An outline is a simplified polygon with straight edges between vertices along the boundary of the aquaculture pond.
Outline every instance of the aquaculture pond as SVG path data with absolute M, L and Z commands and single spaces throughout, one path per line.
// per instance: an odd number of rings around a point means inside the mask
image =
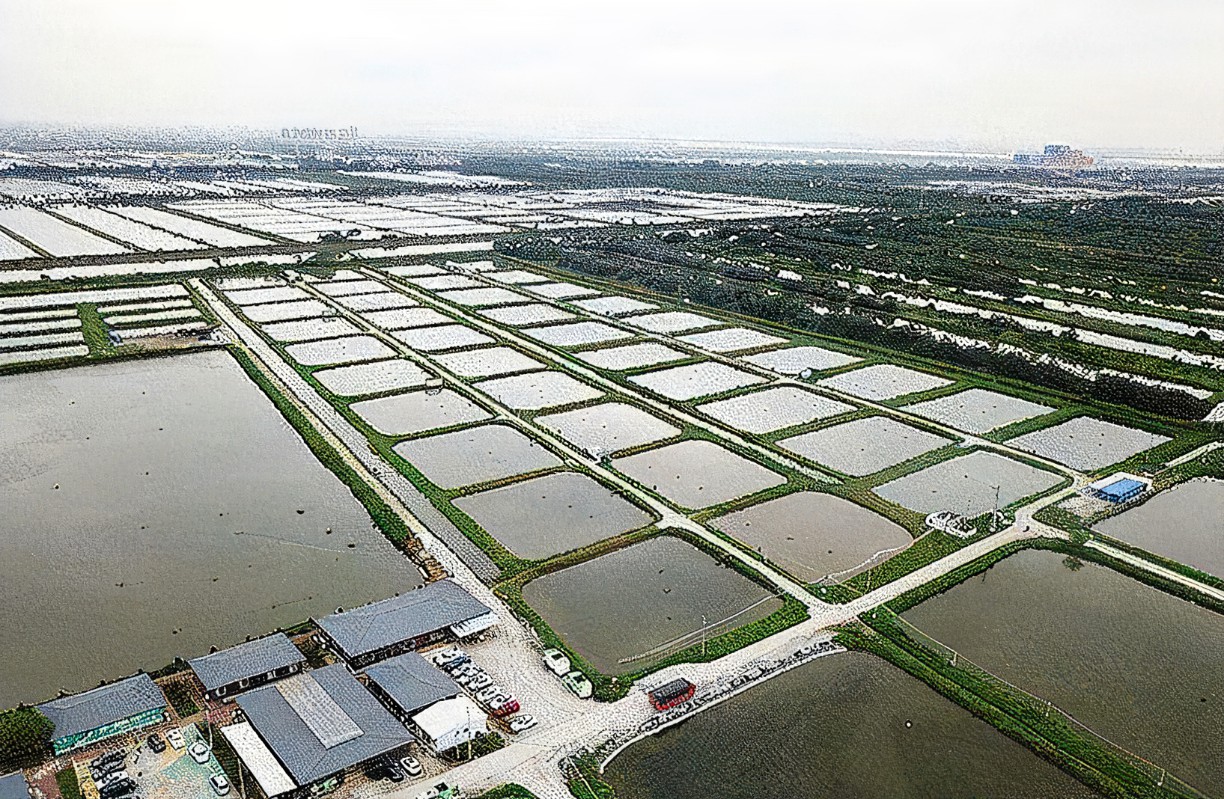
M 76 691 L 141 669 L 157 669 L 177 656 L 192 657 L 318 615 L 380 599 L 420 585 L 419 573 L 373 528 L 369 516 L 344 485 L 320 463 L 228 353 L 215 351 L 142 361 L 107 364 L 0 378 L 0 669 L 0 707 L 50 698 L 61 688 Z
M 524 586 L 523 596 L 564 639 L 603 673 L 612 674 L 636 671 L 674 651 L 701 643 L 704 618 L 708 638 L 767 616 L 780 607 L 782 602 L 751 580 L 684 541 L 670 536 L 660 536 L 537 579 Z
M 1029 550 L 1011 556 L 984 573 L 906 612 L 906 619 L 927 634 L 1000 677 L 1056 705 L 1098 733 L 1157 764 L 1209 795 L 1224 794 L 1224 739 L 1217 733 L 1224 722 L 1224 617 L 1164 593 L 1104 567 L 1067 558 L 1054 552 Z
M 1224 480 L 1201 479 L 1188 482 L 1158 494 L 1141 505 L 1098 523 L 1094 529 L 1106 535 L 1220 577 L 1224 577 Z
M 907 674 L 868 654 L 850 653 L 824 657 L 766 682 L 658 735 L 633 744 L 610 763 L 604 778 L 616 788 L 618 799 L 758 799 L 765 797 L 836 797 L 840 799 L 904 799 L 996 797 L 1011 799 L 1082 799 L 1093 795 L 1090 790 Z

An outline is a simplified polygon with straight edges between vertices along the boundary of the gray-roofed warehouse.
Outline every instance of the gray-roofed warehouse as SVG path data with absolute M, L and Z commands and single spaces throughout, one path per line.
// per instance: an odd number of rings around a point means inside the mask
M 448 633 L 460 638 L 486 629 L 498 620 L 493 611 L 456 583 L 449 579 L 436 582 L 398 596 L 315 620 L 330 645 L 355 668 L 361 668 L 385 658 L 418 648 L 445 637 Z
M 248 722 L 299 787 L 315 783 L 412 742 L 415 738 L 355 678 L 343 663 L 322 667 L 242 694 L 234 700 L 244 712 Z
M 163 721 L 165 717 L 166 699 L 158 687 L 147 674 L 140 674 L 79 694 L 61 698 L 41 704 L 37 708 L 55 725 L 52 735 L 54 751 L 58 754 L 119 734 Z
M 370 690 L 390 705 L 393 711 L 404 722 L 413 714 L 439 701 L 455 697 L 459 694 L 458 686 L 449 676 L 433 666 L 422 656 L 414 652 L 409 652 L 370 666 L 365 673 L 370 678 Z
M 204 686 L 209 698 L 220 698 L 298 672 L 305 662 L 305 657 L 283 633 L 273 635 L 246 642 L 233 647 L 190 660 L 189 665 Z

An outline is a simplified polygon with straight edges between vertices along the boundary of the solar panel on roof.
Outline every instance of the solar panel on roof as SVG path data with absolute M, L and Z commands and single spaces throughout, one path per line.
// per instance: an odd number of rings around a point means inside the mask
M 303 675 L 299 678 L 289 680 L 276 684 L 277 689 L 286 702 L 301 719 L 324 747 L 329 749 L 362 736 L 363 731 L 323 688 L 309 675 Z

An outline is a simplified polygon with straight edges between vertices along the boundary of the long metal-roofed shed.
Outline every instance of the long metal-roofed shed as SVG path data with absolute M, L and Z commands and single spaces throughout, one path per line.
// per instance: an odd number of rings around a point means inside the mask
M 462 638 L 478 633 L 497 623 L 497 614 L 452 580 L 446 578 L 392 598 L 315 620 L 326 643 L 347 660 L 353 668 L 360 669 L 386 658 L 416 649 L 447 637 Z
M 22 772 L 15 772 L 7 775 L 0 776 L 0 799 L 31 799 L 28 785 Z
M 340 775 L 355 766 L 411 743 L 415 739 L 341 663 L 305 672 L 239 695 L 235 700 L 263 744 L 297 786 L 309 786 Z M 262 754 L 258 747 L 248 746 L 237 749 L 254 774 L 268 772 L 267 764 L 260 764 L 255 754 Z
M 167 702 L 160 689 L 147 674 L 139 674 L 77 695 L 64 697 L 41 704 L 37 709 L 53 723 L 52 741 L 54 753 L 61 754 L 113 736 L 164 721 Z
M 218 699 L 299 672 L 305 663 L 305 657 L 283 633 L 277 633 L 188 661 L 190 666 L 204 687 L 209 698 Z
M 458 686 L 449 676 L 433 666 L 422 656 L 414 652 L 409 652 L 372 665 L 365 670 L 371 692 L 383 700 L 402 721 L 408 721 L 412 715 L 440 701 L 456 697 L 460 692 Z
M 1144 493 L 1151 485 L 1150 481 L 1125 472 L 1119 472 L 1113 475 L 1096 481 L 1085 487 L 1085 492 L 1100 499 L 1116 504 L 1128 502 Z

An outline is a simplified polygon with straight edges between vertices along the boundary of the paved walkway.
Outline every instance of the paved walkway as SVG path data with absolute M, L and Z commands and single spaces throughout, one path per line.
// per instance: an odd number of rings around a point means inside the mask
M 1121 561 L 1163 578 L 1190 588 L 1200 593 L 1220 601 L 1224 601 L 1224 591 L 1197 581 L 1192 578 L 1137 556 L 1096 540 L 1089 540 L 1086 546 Z
M 387 500 L 405 510 L 404 517 L 413 533 L 437 556 L 436 548 L 428 545 L 428 540 L 443 539 L 448 550 L 456 554 L 466 567 L 485 579 L 494 580 L 500 571 L 484 552 L 460 531 L 406 478 L 382 460 L 362 434 L 325 400 L 274 349 L 222 302 L 199 278 L 190 280 L 191 285 L 209 305 L 212 310 L 232 331 L 237 341 L 291 401 L 314 422 L 314 426 L 359 473 L 366 475 L 370 484 Z

